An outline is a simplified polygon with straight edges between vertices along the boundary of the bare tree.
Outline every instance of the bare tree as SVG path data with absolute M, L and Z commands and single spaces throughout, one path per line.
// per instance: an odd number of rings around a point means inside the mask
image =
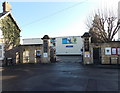
M 93 15 L 88 18 L 87 23 L 88 24 L 86 24 L 89 29 L 89 31 L 92 37 L 92 41 L 95 42 L 106 42 L 111 41 L 115 38 L 114 37 L 120 28 L 120 20 L 117 20 L 117 18 L 114 13 L 114 12 L 110 10 L 108 11 L 107 12 L 107 8 L 106 10 L 102 11 L 99 10 L 93 14 Z

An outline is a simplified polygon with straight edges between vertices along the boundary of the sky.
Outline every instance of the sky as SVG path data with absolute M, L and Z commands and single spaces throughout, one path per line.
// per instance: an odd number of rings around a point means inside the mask
M 12 6 L 12 10 L 11 11 L 18 24 L 21 29 L 21 38 L 41 38 L 45 35 L 49 35 L 51 37 L 70 36 L 80 36 L 84 34 L 84 32 L 87 32 L 88 30 L 86 26 L 86 21 L 90 14 L 91 16 L 92 12 L 99 8 L 106 8 L 106 7 L 114 9 L 116 12 L 118 3 L 119 0 L 33 0 L 35 1 L 29 0 L 7 0 L 11 5 Z M 0 3 L 0 12 L 2 12 L 2 2 L 5 0 L 1 0 Z

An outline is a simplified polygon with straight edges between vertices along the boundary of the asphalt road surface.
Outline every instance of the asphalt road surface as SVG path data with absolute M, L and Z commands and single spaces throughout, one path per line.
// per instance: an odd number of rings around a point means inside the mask
M 22 64 L 13 66 L 5 67 L 3 68 L 2 73 L 2 91 L 118 91 L 120 86 L 119 85 L 119 73 L 120 69 L 115 68 L 106 66 L 104 67 L 105 66 L 99 67 L 101 66 L 84 65 L 80 64 L 81 60 L 80 56 L 62 56 L 58 58 L 60 61 L 56 63 L 46 64 Z M 80 61 L 79 59 L 80 57 Z

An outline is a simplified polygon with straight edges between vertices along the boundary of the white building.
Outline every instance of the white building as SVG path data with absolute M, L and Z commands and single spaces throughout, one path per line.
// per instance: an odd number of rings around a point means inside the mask
M 81 37 L 79 36 L 69 36 L 65 37 L 56 37 L 56 43 L 55 47 L 56 49 L 56 55 L 81 55 L 82 54 L 82 50 L 81 52 L 83 46 L 83 42 Z
M 81 48 L 82 50 L 83 44 L 83 42 L 81 37 L 79 36 L 68 36 L 66 37 L 57 37 L 51 38 L 51 42 L 50 46 L 56 49 L 56 55 L 81 55 L 82 53 Z M 38 44 L 43 44 L 43 40 L 42 42 L 41 38 L 30 38 L 26 39 L 23 39 L 22 43 L 23 41 L 22 45 L 32 45 L 35 44 L 33 45 Z

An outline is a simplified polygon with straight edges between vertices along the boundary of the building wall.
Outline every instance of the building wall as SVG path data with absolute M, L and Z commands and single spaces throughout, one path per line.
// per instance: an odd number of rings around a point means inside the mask
M 101 48 L 102 60 L 102 64 L 115 64 L 119 63 L 120 65 L 120 54 L 118 54 L 116 51 L 116 53 L 117 54 L 112 54 L 113 48 L 116 48 L 116 50 L 117 51 L 117 49 L 120 48 L 120 42 L 111 42 L 109 43 L 103 43 Z M 110 55 L 106 55 L 105 50 L 107 48 L 111 48 L 111 54 Z
M 25 63 L 39 63 L 41 60 L 41 58 L 37 58 L 36 55 L 36 50 L 40 50 L 40 54 L 42 54 L 43 49 L 42 51 L 42 45 L 22 45 L 20 49 L 20 62 Z
M 29 38 L 27 39 L 23 39 L 22 42 L 21 48 L 20 61 L 24 63 L 37 63 L 41 62 L 41 58 L 36 58 L 36 50 L 40 50 L 41 57 L 42 57 L 43 47 L 43 40 L 40 38 Z
M 93 48 L 100 48 L 101 50 L 101 55 L 100 53 L 101 59 L 101 64 L 120 64 L 120 54 L 118 54 L 118 48 L 120 48 L 120 42 L 110 42 L 108 43 L 92 43 L 90 47 L 91 49 L 90 53 L 91 51 L 91 57 L 90 55 L 91 62 L 90 63 L 92 64 L 94 59 L 93 58 Z M 116 49 L 116 54 L 113 54 L 114 50 L 113 52 L 113 49 Z M 106 50 L 110 49 L 108 50 L 110 50 L 108 54 L 106 54 Z
M 43 40 L 40 38 L 29 38 L 27 39 L 23 39 L 22 41 L 22 45 L 23 45 L 36 44 L 43 44 Z
M 81 50 L 83 46 L 83 42 L 81 37 L 79 36 L 71 36 L 67 37 L 57 37 L 56 40 L 56 48 L 55 46 L 56 50 L 56 55 L 78 55 L 82 54 Z M 76 38 L 76 42 L 71 43 L 67 43 L 67 44 L 65 43 L 67 42 L 62 40 L 66 38 L 72 38 L 70 39 L 75 38 Z
M 50 61 L 50 56 L 51 58 L 50 53 L 50 49 L 52 48 L 54 48 L 50 46 L 50 40 L 47 39 L 47 41 L 47 43 L 43 42 L 44 41 L 46 41 L 45 39 L 43 40 L 43 37 L 42 39 L 40 38 L 31 38 L 27 39 L 23 39 L 22 48 L 25 48 L 21 50 L 23 51 L 23 54 L 21 54 L 21 58 L 24 58 L 20 60 L 22 61 L 20 62 L 27 63 L 35 63 L 33 62 L 38 63 L 39 60 L 40 60 L 41 63 L 49 63 Z M 39 58 L 35 58 L 35 52 L 36 48 L 40 50 L 41 54 L 41 58 L 39 59 Z M 46 47 L 47 46 L 49 47 Z

